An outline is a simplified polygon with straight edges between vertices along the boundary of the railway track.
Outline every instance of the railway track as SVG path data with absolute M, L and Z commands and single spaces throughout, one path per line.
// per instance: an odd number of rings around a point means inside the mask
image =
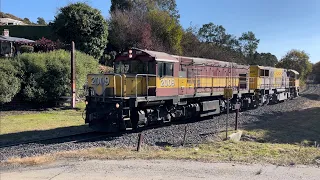
M 305 89 L 299 93 L 302 95 L 309 94 L 312 94 L 318 91 L 319 91 L 320 87 L 320 85 L 316 84 L 309 84 L 311 85 L 307 85 L 306 89 Z
M 74 143 L 82 141 L 91 140 L 91 139 L 100 138 L 112 135 L 110 134 L 105 134 L 92 131 L 88 132 L 82 133 L 71 134 L 73 135 L 61 136 L 52 138 L 48 138 L 32 140 L 25 141 L 19 142 L 2 144 L 0 145 L 0 149 L 10 147 L 19 146 L 29 144 L 43 144 L 62 143 L 72 142 Z

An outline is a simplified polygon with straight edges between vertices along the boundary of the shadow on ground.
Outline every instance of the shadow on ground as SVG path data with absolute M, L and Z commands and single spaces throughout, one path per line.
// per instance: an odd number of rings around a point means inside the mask
M 0 146 L 11 144 L 16 144 L 24 142 L 35 141 L 39 140 L 48 139 L 59 137 L 62 137 L 75 134 L 90 132 L 93 131 L 86 125 L 82 125 L 80 126 L 74 126 L 57 128 L 53 129 L 43 130 L 38 130 L 19 132 L 15 133 L 3 134 L 0 135 L 0 139 L 1 141 Z
M 316 141 L 320 144 L 320 107 L 316 107 L 312 108 L 296 111 L 286 112 L 277 112 L 256 116 L 258 115 L 251 115 L 257 117 L 260 121 L 246 125 L 245 129 L 252 133 L 263 134 L 261 138 L 266 142 L 277 143 L 283 143 L 296 144 L 306 140 L 312 142 Z
M 316 94 L 304 94 L 301 96 L 311 100 L 320 100 L 320 95 Z

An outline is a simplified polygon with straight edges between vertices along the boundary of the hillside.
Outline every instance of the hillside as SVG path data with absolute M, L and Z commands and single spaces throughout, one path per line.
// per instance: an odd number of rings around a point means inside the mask
M 0 18 L 9 18 L 21 21 L 27 24 L 35 24 L 33 23 L 27 18 L 23 18 L 23 19 L 9 13 L 0 12 Z

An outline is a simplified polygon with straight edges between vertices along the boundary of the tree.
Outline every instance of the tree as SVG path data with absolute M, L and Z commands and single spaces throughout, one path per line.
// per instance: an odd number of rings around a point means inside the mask
M 219 25 L 215 25 L 215 24 L 211 22 L 212 23 L 205 24 L 200 28 L 198 34 L 201 41 L 209 43 L 214 43 L 215 45 L 222 46 L 228 46 L 231 41 L 231 38 L 232 36 L 226 33 L 226 29 L 223 26 Z
M 124 11 L 116 10 L 111 14 L 111 18 L 109 21 L 110 29 L 109 38 L 111 46 L 115 48 L 109 51 L 117 50 L 115 51 L 122 51 L 128 48 L 132 47 L 136 47 L 146 49 L 155 49 L 159 50 L 159 48 L 153 46 L 160 43 L 156 43 L 156 37 L 152 34 L 150 25 L 147 21 L 146 12 L 140 11 L 136 9 L 132 9 L 129 11 Z
M 42 25 L 47 25 L 46 21 L 43 19 L 45 18 L 39 17 L 37 19 L 37 24 Z
M 74 3 L 60 9 L 59 13 L 55 16 L 55 20 L 52 24 L 53 28 L 59 37 L 66 43 L 70 44 L 71 41 L 75 41 L 76 47 L 77 49 L 95 57 L 96 59 L 101 57 L 106 46 L 108 41 L 107 39 L 108 35 L 108 28 L 106 20 L 102 16 L 100 11 L 91 7 L 85 3 Z
M 24 18 L 23 21 L 24 23 L 29 24 L 34 24 L 28 19 L 30 18 Z
M 117 51 L 122 51 L 126 49 L 131 47 L 135 47 L 160 51 L 165 51 L 171 53 L 181 54 L 181 42 L 183 30 L 179 23 L 173 18 L 172 18 L 168 12 L 159 10 L 147 11 L 141 11 L 141 7 L 134 6 L 131 10 L 127 10 L 123 11 L 119 10 L 115 10 L 111 15 L 109 22 L 110 27 L 110 31 L 109 35 L 110 43 L 114 46 Z
M 183 34 L 183 30 L 181 26 L 175 19 L 170 16 L 168 12 L 164 11 L 152 11 L 148 13 L 147 19 L 151 26 L 152 32 L 166 49 L 169 53 L 180 54 L 182 53 L 181 45 L 181 41 Z
M 183 32 L 183 34 L 181 42 L 182 50 L 182 54 L 185 56 L 199 57 L 200 56 L 199 51 L 200 53 L 199 49 L 201 45 L 201 43 L 196 35 L 197 32 L 195 32 L 196 30 L 192 27 L 189 28 Z
M 113 12 L 116 10 L 125 11 L 129 11 L 133 9 L 134 8 L 138 8 L 141 10 L 148 11 L 159 10 L 168 12 L 170 15 L 172 17 L 177 20 L 181 17 L 180 16 L 179 13 L 177 9 L 177 5 L 175 0 L 111 0 L 111 4 L 110 11 Z
M 111 0 L 111 4 L 110 11 L 113 12 L 116 10 L 124 11 L 126 10 L 130 11 L 132 9 L 134 2 L 129 0 Z
M 251 66 L 252 65 L 256 65 L 269 66 L 274 67 L 278 61 L 277 57 L 274 55 L 270 53 L 261 53 L 255 52 L 253 56 L 248 58 L 252 58 L 249 61 Z
M 297 50 L 291 50 L 284 56 L 276 66 L 277 67 L 281 68 L 292 69 L 298 71 L 300 74 L 300 79 L 305 80 L 312 70 L 312 65 L 309 60 L 309 56 L 303 51 Z
M 262 65 L 267 66 L 269 66 L 274 67 L 278 62 L 278 60 L 276 56 L 270 53 L 262 53 L 260 54 L 261 58 Z
M 256 38 L 254 33 L 250 31 L 243 33 L 241 37 L 239 39 L 242 51 L 243 54 L 247 57 L 253 56 L 256 51 L 257 47 L 258 49 L 258 45 L 260 41 L 260 40 Z
M 168 12 L 172 18 L 173 18 L 177 20 L 180 18 L 179 10 L 178 12 L 177 7 L 176 0 L 145 0 L 149 5 L 150 8 L 154 8 L 159 10 Z

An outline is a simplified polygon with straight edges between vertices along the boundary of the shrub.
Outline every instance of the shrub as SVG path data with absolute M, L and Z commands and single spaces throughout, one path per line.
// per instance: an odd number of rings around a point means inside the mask
M 34 52 L 34 47 L 33 46 L 23 45 L 20 47 L 20 53 L 30 53 Z
M 64 48 L 64 45 L 59 41 L 55 41 L 57 42 L 44 38 L 43 36 L 42 38 L 36 41 L 35 44 L 34 48 L 34 52 L 46 52 L 55 50 L 62 49 L 63 46 Z
M 19 62 L 18 62 L 14 59 L 7 59 L 1 58 L 0 61 L 0 104 L 3 104 L 11 101 L 14 96 L 20 91 L 21 83 L 19 76 L 21 76 L 20 67 L 21 69 Z
M 65 96 L 70 95 L 70 74 L 71 70 L 70 65 L 70 52 L 61 50 L 44 53 L 27 53 L 23 54 L 18 57 L 23 63 L 23 70 L 25 71 L 24 80 L 22 84 L 22 90 L 21 92 L 25 100 L 38 103 L 44 104 L 51 105 L 58 100 L 61 96 Z M 90 56 L 80 52 L 76 52 L 76 83 L 77 95 L 80 97 L 84 96 L 83 86 L 84 86 L 86 82 L 86 78 L 87 74 L 92 73 L 98 73 L 98 62 L 94 58 Z
M 115 70 L 111 67 L 107 66 L 99 65 L 99 69 L 100 73 L 113 73 L 114 71 Z

